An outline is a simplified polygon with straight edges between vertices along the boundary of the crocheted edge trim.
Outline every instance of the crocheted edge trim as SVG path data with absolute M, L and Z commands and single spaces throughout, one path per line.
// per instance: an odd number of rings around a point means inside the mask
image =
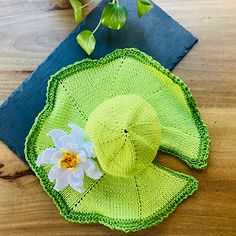
M 93 213 L 71 212 L 64 200 L 53 188 L 53 184 L 49 181 L 45 172 L 41 167 L 37 167 L 33 157 L 37 156 L 34 148 L 35 141 L 40 131 L 41 125 L 45 118 L 48 117 L 53 109 L 59 83 L 60 80 L 63 79 L 61 75 L 68 76 L 68 68 L 72 68 L 76 66 L 76 68 L 83 69 L 91 68 L 91 66 L 97 66 L 108 62 L 120 56 L 135 56 L 145 61 L 141 61 L 152 65 L 167 75 L 174 82 L 182 85 L 181 87 L 185 94 L 188 93 L 188 97 L 190 98 L 191 104 L 196 106 L 195 102 L 187 86 L 178 78 L 149 56 L 139 50 L 131 48 L 132 49 L 118 49 L 100 60 L 96 60 L 86 59 L 64 68 L 52 76 L 47 89 L 47 101 L 45 106 L 36 119 L 34 124 L 26 140 L 25 147 L 25 156 L 31 167 L 39 178 L 42 186 L 52 199 L 60 211 L 60 214 L 70 221 L 84 223 L 101 223 L 111 228 L 126 231 L 135 231 L 147 228 L 159 223 L 171 213 L 172 213 L 179 204 L 196 190 L 198 186 L 198 182 L 193 177 L 175 172 L 165 167 L 159 166 L 164 169 L 180 177 L 181 176 L 188 180 L 188 184 L 174 200 L 161 212 L 158 213 L 141 220 L 119 220 Z M 200 129 L 201 133 L 207 130 L 200 117 L 199 111 L 197 110 L 198 118 L 201 121 L 196 123 L 200 124 L 202 121 L 203 128 Z M 208 131 L 207 133 L 208 143 L 210 146 L 210 141 L 208 137 Z M 53 96 L 50 95 L 50 91 L 54 91 Z M 164 150 L 172 154 L 172 150 Z M 186 157 L 179 157 L 184 160 Z M 78 72 L 76 70 L 72 73 Z M 175 155 L 179 155 L 176 152 Z

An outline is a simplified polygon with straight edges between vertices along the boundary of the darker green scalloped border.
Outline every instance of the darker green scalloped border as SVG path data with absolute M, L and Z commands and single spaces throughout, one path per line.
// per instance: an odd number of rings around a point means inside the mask
M 62 69 L 54 75 L 51 78 L 48 85 L 47 94 L 47 101 L 45 106 L 36 119 L 34 124 L 26 140 L 25 147 L 25 153 L 26 159 L 33 170 L 39 178 L 42 185 L 45 190 L 53 200 L 59 209 L 61 214 L 69 221 L 84 223 L 101 223 L 111 228 L 126 231 L 135 231 L 147 228 L 160 222 L 170 214 L 180 203 L 197 189 L 198 183 L 193 177 L 180 173 L 175 172 L 165 167 L 158 165 L 158 166 L 179 177 L 187 179 L 187 183 L 184 189 L 180 192 L 178 196 L 170 201 L 168 205 L 160 211 L 152 215 L 141 220 L 119 220 L 93 213 L 76 212 L 69 209 L 63 198 L 58 192 L 53 189 L 54 184 L 49 181 L 46 172 L 40 167 L 36 166 L 35 161 L 37 154 L 34 148 L 35 142 L 41 129 L 41 126 L 45 119 L 45 118 L 49 116 L 54 107 L 54 103 L 56 98 L 58 86 L 61 80 L 79 71 L 104 64 L 119 57 L 130 56 L 142 62 L 142 63 L 151 65 L 166 74 L 172 81 L 180 86 L 185 95 L 186 101 L 190 108 L 194 120 L 199 132 L 201 139 L 199 151 L 199 159 L 194 161 L 178 152 L 160 146 L 161 150 L 177 156 L 186 162 L 189 166 L 201 169 L 207 165 L 207 161 L 210 145 L 210 141 L 207 128 L 204 124 L 201 118 L 192 94 L 184 82 L 174 75 L 145 53 L 133 48 L 127 49 L 117 49 L 110 54 L 99 60 L 94 60 L 86 59 Z

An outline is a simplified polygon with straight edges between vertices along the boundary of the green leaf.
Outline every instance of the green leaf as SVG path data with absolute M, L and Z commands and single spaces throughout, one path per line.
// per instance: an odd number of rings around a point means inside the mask
M 116 3 L 108 3 L 105 7 L 102 14 L 101 19 L 102 24 L 112 29 L 117 30 L 121 29 L 124 25 L 126 21 L 127 15 L 127 11 L 125 7 L 126 6 L 122 6 Z
M 96 40 L 92 31 L 87 30 L 83 30 L 85 31 L 80 32 L 77 37 L 77 41 L 81 47 L 85 50 L 85 52 L 89 55 L 93 52 L 96 44 Z
M 75 22 L 79 24 L 81 22 L 82 18 L 82 3 L 78 0 L 70 0 L 71 5 L 74 11 Z
M 150 11 L 153 7 L 153 4 L 148 0 L 137 0 L 138 14 L 139 18 L 140 17 L 144 15 Z

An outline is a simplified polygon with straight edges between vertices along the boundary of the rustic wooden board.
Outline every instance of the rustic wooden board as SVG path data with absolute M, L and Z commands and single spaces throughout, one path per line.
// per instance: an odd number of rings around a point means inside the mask
M 24 147 L 25 139 L 36 117 L 45 104 L 47 82 L 51 75 L 55 73 L 63 67 L 81 60 L 88 57 L 88 56 L 78 44 L 76 40 L 77 33 L 83 30 L 88 29 L 92 30 L 96 27 L 99 17 L 102 13 L 104 7 L 109 0 L 103 0 L 66 38 L 47 58 L 44 62 L 39 65 L 36 69 L 14 92 L 0 107 L 0 139 L 19 157 L 26 162 L 24 155 Z M 127 21 L 124 27 L 119 31 L 113 31 L 101 25 L 96 33 L 97 46 L 90 58 L 97 59 L 104 56 L 118 48 L 134 47 L 149 54 L 167 68 L 172 69 L 181 60 L 197 41 L 197 39 L 161 9 L 155 5 L 150 13 L 141 18 L 138 17 L 137 12 L 136 0 L 127 1 L 125 0 L 120 0 L 120 4 L 126 4 L 128 15 Z
M 224 235 L 231 236 L 236 235 L 236 108 L 236 8 L 236 0 L 174 0 L 170 1 L 159 0 L 158 4 L 192 32 L 201 40 L 175 69 L 174 73 L 180 76 L 192 90 L 204 119 L 208 125 L 212 141 L 212 145 L 208 169 L 201 171 L 191 170 L 179 160 L 164 154 L 160 154 L 157 160 L 162 164 L 176 170 L 195 176 L 200 182 L 199 188 L 195 194 L 178 207 L 174 213 L 159 225 L 130 235 L 165 235 L 215 235 Z M 73 27 L 73 18 L 71 10 L 53 10 L 48 0 L 26 1 L 0 0 L 0 33 L 1 37 L 0 50 L 0 98 L 2 102 L 16 87 L 63 38 Z M 5 145 L 0 143 L 0 235 L 85 235 L 127 235 L 118 231 L 113 231 L 101 225 L 93 224 L 84 225 L 66 222 L 60 215 L 53 203 L 40 186 L 37 178 L 28 169 Z

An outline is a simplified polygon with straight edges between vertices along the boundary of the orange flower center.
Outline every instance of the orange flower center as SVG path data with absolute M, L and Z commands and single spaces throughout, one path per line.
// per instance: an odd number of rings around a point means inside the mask
M 74 168 L 77 164 L 79 161 L 79 156 L 73 153 L 67 152 L 63 152 L 63 157 L 60 163 L 60 166 L 65 168 L 67 169 Z

